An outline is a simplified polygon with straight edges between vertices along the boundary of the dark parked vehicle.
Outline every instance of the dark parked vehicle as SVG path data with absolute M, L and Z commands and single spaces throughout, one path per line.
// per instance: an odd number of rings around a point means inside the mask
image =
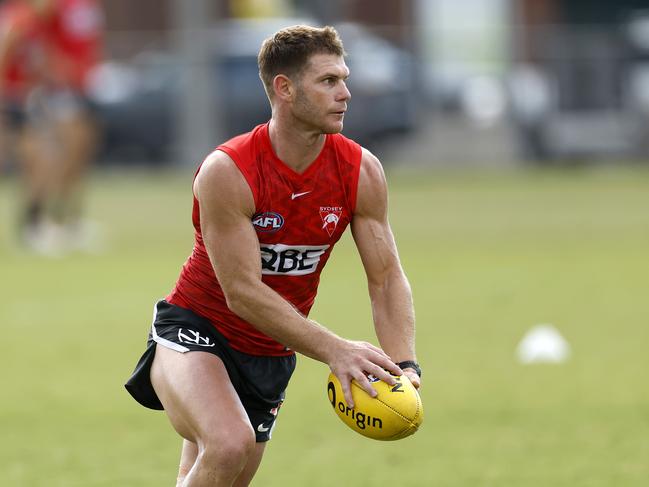
M 517 21 L 519 42 L 515 44 L 515 56 L 510 81 L 511 109 L 523 156 L 534 161 L 586 161 L 596 158 L 646 158 L 649 151 L 647 123 L 649 119 L 649 15 L 646 2 L 630 0 L 588 2 L 555 0 L 545 12 L 549 17 L 542 24 L 533 16 L 539 13 L 530 6 L 535 2 L 522 2 L 519 11 L 527 21 Z

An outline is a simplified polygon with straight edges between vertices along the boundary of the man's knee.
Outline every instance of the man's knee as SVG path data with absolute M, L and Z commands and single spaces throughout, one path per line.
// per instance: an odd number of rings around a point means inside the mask
M 237 476 L 245 466 L 255 449 L 256 442 L 254 432 L 251 426 L 247 424 L 223 434 L 215 435 L 206 438 L 200 442 L 199 457 L 199 462 L 203 467 L 217 472 L 221 475 L 230 473 L 233 478 Z

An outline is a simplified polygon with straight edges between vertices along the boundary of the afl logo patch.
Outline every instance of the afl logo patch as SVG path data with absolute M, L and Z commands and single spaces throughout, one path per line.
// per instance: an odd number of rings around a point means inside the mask
M 284 222 L 284 218 L 279 213 L 271 212 L 264 212 L 253 215 L 252 222 L 257 231 L 262 232 L 274 232 L 278 230 L 283 226 Z

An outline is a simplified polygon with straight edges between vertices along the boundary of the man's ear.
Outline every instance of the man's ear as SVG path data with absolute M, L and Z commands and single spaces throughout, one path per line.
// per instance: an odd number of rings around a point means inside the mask
M 283 100 L 288 101 L 293 97 L 295 91 L 293 83 L 287 76 L 282 74 L 279 74 L 274 77 L 273 82 L 273 90 L 276 97 Z

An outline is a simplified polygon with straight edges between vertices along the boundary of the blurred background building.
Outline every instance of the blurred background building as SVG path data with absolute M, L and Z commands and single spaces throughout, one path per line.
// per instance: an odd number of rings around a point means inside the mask
M 304 22 L 317 25 L 332 24 L 339 30 L 349 54 L 351 101 L 344 133 L 396 160 L 419 165 L 467 164 L 500 165 L 529 161 L 543 164 L 577 160 L 645 158 L 649 149 L 647 129 L 649 110 L 649 0 L 333 0 L 326 2 L 311 0 L 113 0 L 104 3 L 107 21 L 107 58 L 94 77 L 92 95 L 98 106 L 104 134 L 101 153 L 102 163 L 193 163 L 222 140 L 267 120 L 271 114 L 257 73 L 256 56 L 261 41 L 280 27 Z

